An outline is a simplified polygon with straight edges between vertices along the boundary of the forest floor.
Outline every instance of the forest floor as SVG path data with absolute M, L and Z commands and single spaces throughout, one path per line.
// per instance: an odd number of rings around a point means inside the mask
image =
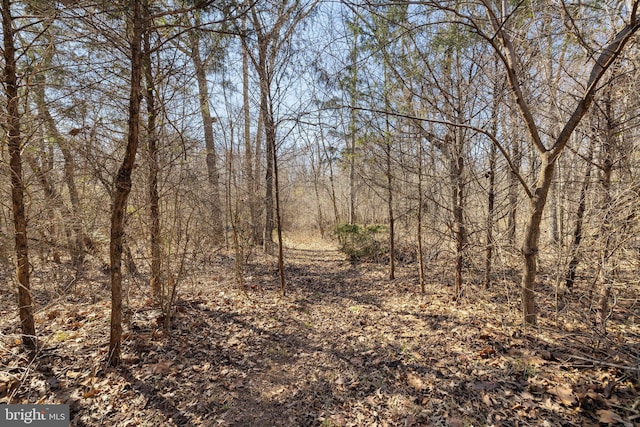
M 160 315 L 149 303 L 144 277 L 129 278 L 122 367 L 110 368 L 105 363 L 109 330 L 110 299 L 107 274 L 97 268 L 74 283 L 62 267 L 33 275 L 34 294 L 38 303 L 37 328 L 44 347 L 32 364 L 21 355 L 13 291 L 6 284 L 0 292 L 0 403 L 70 403 L 73 426 L 549 426 L 640 425 L 640 331 L 637 295 L 619 296 L 606 336 L 593 328 L 580 297 L 559 295 L 547 288 L 540 293 L 541 318 L 539 327 L 521 327 L 516 271 L 500 272 L 490 290 L 480 286 L 480 280 L 470 280 L 460 301 L 455 303 L 446 273 L 451 265 L 430 263 L 425 295 L 420 293 L 415 264 L 399 265 L 396 280 L 388 280 L 386 266 L 378 264 L 353 265 L 330 244 L 290 243 L 286 250 L 287 294 L 281 297 L 275 259 L 253 259 L 245 271 L 247 294 L 239 292 L 233 278 L 233 263 L 223 255 L 182 280 L 171 332 L 162 330 Z M 470 269 L 465 276 L 482 278 L 482 272 Z

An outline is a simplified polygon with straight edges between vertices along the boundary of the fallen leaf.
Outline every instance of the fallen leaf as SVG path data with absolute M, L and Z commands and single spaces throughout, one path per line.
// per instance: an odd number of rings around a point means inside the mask
M 559 398 L 561 403 L 566 406 L 570 406 L 574 404 L 576 400 L 575 396 L 573 394 L 573 390 L 569 387 L 558 385 L 556 386 L 551 388 L 549 392 Z
M 495 389 L 499 386 L 496 382 L 484 381 L 477 381 L 472 384 L 472 388 L 477 391 L 490 391 Z
M 89 398 L 95 397 L 99 392 L 99 390 L 95 388 L 91 388 L 90 390 L 84 393 L 83 393 L 82 397 L 86 399 Z
M 496 355 L 496 350 L 489 346 L 487 347 L 486 347 L 479 352 L 479 356 L 482 358 L 488 358 Z
M 482 400 L 487 406 L 492 407 L 493 405 L 492 399 L 491 398 L 488 394 L 484 393 L 482 393 Z
M 151 373 L 154 374 L 161 374 L 168 373 L 173 362 L 166 360 L 162 361 L 160 361 L 152 366 Z
M 338 427 L 342 427 L 346 425 L 346 421 L 345 417 L 341 414 L 337 414 L 331 417 L 334 424 Z
M 362 366 L 363 362 L 363 359 L 359 357 L 353 357 L 350 359 L 350 363 L 356 366 Z
M 418 376 L 412 373 L 407 374 L 407 381 L 409 385 L 410 386 L 417 391 L 422 391 L 425 387 L 423 380 Z
M 621 422 L 622 422 L 622 420 L 619 415 L 618 415 L 614 412 L 615 411 L 602 409 L 597 411 L 596 412 L 599 418 L 599 422 L 601 423 L 614 424 Z
M 79 378 L 82 374 L 82 372 L 76 371 L 67 371 L 66 373 L 66 377 L 70 379 L 75 379 Z

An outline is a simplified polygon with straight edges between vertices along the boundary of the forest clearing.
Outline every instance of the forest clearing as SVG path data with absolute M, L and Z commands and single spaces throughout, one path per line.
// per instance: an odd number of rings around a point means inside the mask
M 353 265 L 329 243 L 299 242 L 286 247 L 288 295 L 280 296 L 276 261 L 272 258 L 261 258 L 247 267 L 247 295 L 239 291 L 233 279 L 233 263 L 220 257 L 184 279 L 171 331 L 164 331 L 160 312 L 149 305 L 141 277 L 131 277 L 127 299 L 122 368 L 106 367 L 109 310 L 108 275 L 89 277 L 72 285 L 72 292 L 44 284 L 65 270 L 50 271 L 33 280 L 43 290 L 34 295 L 42 309 L 35 315 L 44 347 L 33 365 L 21 355 L 18 325 L 8 295 L 1 295 L 0 391 L 2 401 L 66 403 L 71 405 L 72 426 L 202 425 L 213 426 L 565 426 L 637 425 L 640 421 L 638 304 L 636 296 L 621 292 L 606 337 L 589 326 L 595 314 L 582 311 L 583 288 L 555 299 L 549 283 L 543 304 L 546 321 L 537 327 L 523 327 L 518 312 L 518 290 L 512 274 L 504 271 L 491 289 L 470 283 L 459 302 L 454 301 L 453 286 L 443 281 L 448 266 L 435 262 L 429 270 L 427 293 L 420 293 L 415 263 L 400 266 L 396 280 L 387 279 L 384 264 Z

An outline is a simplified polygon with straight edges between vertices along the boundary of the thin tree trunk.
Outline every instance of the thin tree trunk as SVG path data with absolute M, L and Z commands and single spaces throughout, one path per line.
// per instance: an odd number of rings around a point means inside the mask
M 234 252 L 234 278 L 239 290 L 246 295 L 247 293 L 244 278 L 244 252 L 242 244 L 240 242 L 240 198 L 238 192 L 238 187 L 235 176 L 233 173 L 234 155 L 234 130 L 232 126 L 230 130 L 231 134 L 226 169 L 228 179 L 226 181 L 226 192 L 228 196 L 229 202 L 227 206 L 227 213 L 232 231 L 232 244 Z M 236 197 L 232 197 L 232 188 L 236 190 Z M 246 148 L 246 140 L 245 142 L 245 150 Z
M 387 209 L 389 225 L 389 280 L 395 280 L 395 218 L 393 206 L 393 187 L 392 164 L 392 152 L 391 129 L 388 113 L 385 117 L 385 136 L 383 142 L 383 149 L 385 153 L 385 164 L 386 168 L 385 172 L 387 183 Z M 385 61 L 384 70 L 384 88 L 385 108 L 388 112 L 390 108 L 388 89 L 387 85 L 389 80 L 387 67 Z
M 488 175 L 489 181 L 487 206 L 486 237 L 485 262 L 484 283 L 485 288 L 489 288 L 491 284 L 493 250 L 494 247 L 493 230 L 495 218 L 495 182 L 497 150 L 494 144 L 491 144 L 491 147 L 489 155 L 489 170 Z M 494 134 L 496 133 L 494 129 Z
M 261 88 L 261 109 L 265 132 L 266 152 L 266 163 L 265 184 L 266 188 L 265 197 L 265 224 L 263 238 L 264 252 L 270 254 L 273 252 L 273 231 L 275 227 L 274 220 L 274 166 L 276 138 L 274 120 L 269 107 L 268 84 L 269 83 L 265 82 L 260 84 L 265 87 Z
M 277 151 L 274 143 L 273 152 L 273 165 L 274 181 L 275 197 L 276 211 L 275 209 L 278 244 L 278 264 L 280 283 L 281 295 L 285 297 L 286 291 L 286 286 L 284 266 L 283 239 L 282 232 L 281 209 L 280 203 L 278 167 Z
M 566 277 L 566 286 L 569 290 L 573 287 L 577 273 L 577 269 L 580 259 L 579 254 L 579 250 L 583 235 L 583 228 L 584 216 L 586 209 L 586 199 L 590 183 L 590 179 L 592 167 L 593 149 L 593 141 L 592 141 L 589 148 L 587 163 L 580 191 L 579 202 L 578 208 L 576 212 L 575 226 L 573 236 L 573 240 L 570 252 L 571 256 Z
M 151 250 L 151 270 L 149 286 L 153 297 L 160 305 L 160 309 L 164 310 L 162 298 L 161 268 L 160 223 L 158 180 L 159 167 L 158 160 L 158 134 L 156 125 L 157 109 L 155 105 L 155 83 L 152 71 L 150 37 L 148 32 L 144 33 L 144 51 L 143 56 L 146 86 L 144 93 L 146 101 L 147 111 L 148 164 L 148 190 L 150 223 L 149 234 Z
M 70 252 L 72 263 L 77 269 L 81 269 L 84 261 L 84 255 L 85 249 L 81 213 L 80 200 L 75 181 L 75 162 L 67 141 L 60 133 L 46 103 L 45 96 L 46 79 L 41 73 L 36 78 L 35 92 L 37 109 L 45 124 L 48 136 L 52 138 L 58 146 L 62 153 L 64 161 L 64 178 L 68 190 L 71 203 L 71 211 L 67 213 L 71 220 L 71 227 L 73 231 L 73 243 L 70 239 Z M 49 55 L 44 59 L 47 66 L 50 60 Z M 58 203 L 63 204 L 60 198 Z
M 129 102 L 128 134 L 126 151 L 121 165 L 116 176 L 111 219 L 110 252 L 110 277 L 112 298 L 110 337 L 108 359 L 109 364 L 113 366 L 119 365 L 121 361 L 122 321 L 122 260 L 124 229 L 124 218 L 128 196 L 131 190 L 132 182 L 131 176 L 134 165 L 139 139 L 142 68 L 142 56 L 141 47 L 144 28 L 142 9 L 142 0 L 130 0 L 133 11 L 132 23 L 134 27 L 130 44 L 131 52 L 131 88 Z
M 524 265 L 522 284 L 523 321 L 528 324 L 537 324 L 537 309 L 535 301 L 535 281 L 537 273 L 537 261 L 539 246 L 540 227 L 544 210 L 545 204 L 552 181 L 555 165 L 555 160 L 550 158 L 549 152 L 541 155 L 542 159 L 541 166 L 535 189 L 529 202 L 530 208 L 530 214 L 528 222 L 524 230 L 524 238 L 522 250 Z
M 609 313 L 609 301 L 611 290 L 611 283 L 613 279 L 610 263 L 614 238 L 613 233 L 615 233 L 612 222 L 613 211 L 611 191 L 612 176 L 614 163 L 613 161 L 614 137 L 615 127 L 612 115 L 612 103 L 610 91 L 606 91 L 604 111 L 606 122 L 606 129 L 605 140 L 602 147 L 603 156 L 601 176 L 600 180 L 603 190 L 602 208 L 605 213 L 600 229 L 600 237 L 603 241 L 603 245 L 601 255 L 601 261 L 597 309 L 599 322 L 603 332 L 606 331 L 606 323 Z
M 318 145 L 317 150 L 318 148 L 317 155 L 318 165 L 317 167 L 315 161 L 312 157 L 311 161 L 311 165 L 313 176 L 314 193 L 316 201 L 316 219 L 319 232 L 320 232 L 321 238 L 325 238 L 324 219 L 323 212 L 320 194 L 319 186 L 321 158 L 320 148 Z
M 557 244 L 560 242 L 558 221 L 558 196 L 557 183 L 554 179 L 551 185 L 550 192 L 551 206 L 550 219 L 549 242 L 552 244 Z
M 206 65 L 202 61 L 199 44 L 200 40 L 196 30 L 191 30 L 189 34 L 191 46 L 191 58 L 194 65 L 197 83 L 198 84 L 199 104 L 203 127 L 206 152 L 206 162 L 208 175 L 208 179 L 211 190 L 211 218 L 213 225 L 214 242 L 219 243 L 223 241 L 223 230 L 221 202 L 219 186 L 219 182 L 218 159 L 213 130 L 213 126 L 214 120 L 211 114 L 209 103 L 210 100 L 206 75 Z M 200 23 L 196 20 L 196 26 Z
M 518 199 L 518 192 L 519 182 L 517 176 L 520 172 L 521 158 L 522 154 L 521 151 L 520 142 L 517 140 L 513 146 L 513 151 L 511 156 L 513 164 L 516 170 L 511 170 L 509 174 L 508 205 L 509 205 L 507 219 L 507 238 L 508 242 L 512 247 L 516 247 L 517 227 Z
M 356 186 L 355 179 L 356 181 L 355 163 L 356 137 L 355 134 L 350 137 L 349 158 L 349 224 L 355 225 L 357 221 L 356 208 L 356 201 L 357 197 L 356 190 Z
M 453 197 L 454 231 L 456 239 L 455 281 L 455 287 L 456 299 L 460 298 L 462 293 L 463 275 L 462 273 L 464 261 L 464 253 L 467 241 L 466 230 L 464 223 L 464 184 L 463 180 L 464 158 L 462 153 L 456 153 L 455 158 L 451 158 L 452 166 L 452 171 L 454 183 L 453 190 Z
M 70 230 L 66 223 L 65 218 L 73 215 L 64 204 L 60 195 L 55 188 L 43 166 L 32 156 L 28 154 L 24 157 L 27 163 L 33 171 L 37 178 L 43 190 L 46 203 L 46 209 L 50 222 L 48 225 L 50 243 L 52 247 L 54 264 L 60 264 L 61 260 L 57 245 L 56 226 L 56 217 L 54 207 L 60 209 L 63 217 L 62 224 L 68 245 L 73 246 L 74 244 Z
M 387 206 L 389 221 L 389 279 L 394 281 L 395 277 L 395 219 L 393 205 L 393 197 L 392 174 L 391 165 L 392 167 L 391 156 L 391 143 L 388 139 L 385 143 L 386 165 L 387 191 Z M 387 135 L 389 134 L 389 130 L 387 128 Z M 388 125 L 388 117 L 387 119 L 387 127 Z
M 357 123 L 356 108 L 351 108 L 349 120 L 349 151 L 348 155 L 349 167 L 349 205 L 348 220 L 349 224 L 354 225 L 357 223 L 356 204 L 357 197 L 356 178 L 356 161 L 355 163 L 357 135 L 356 136 Z M 354 30 L 353 41 L 351 48 L 351 63 L 350 100 L 352 107 L 357 106 L 358 66 L 357 68 L 358 52 L 358 37 L 357 30 Z M 358 22 L 357 23 L 358 15 L 356 15 L 356 21 L 353 28 L 357 28 Z
M 4 46 L 3 53 L 5 65 L 3 74 L 5 97 L 7 102 L 5 131 L 8 138 L 8 149 L 10 157 L 11 185 L 13 215 L 15 239 L 16 264 L 19 315 L 21 324 L 23 345 L 31 352 L 35 351 L 37 344 L 34 317 L 34 308 L 31 294 L 30 283 L 28 244 L 27 233 L 27 220 L 25 211 L 21 153 L 22 145 L 20 126 L 19 102 L 14 39 L 13 20 L 10 9 L 10 0 L 2 0 L 2 14 Z
M 329 183 L 330 187 L 329 191 L 332 204 L 334 219 L 334 225 L 338 225 L 340 221 L 340 217 L 337 202 L 335 187 L 335 176 L 333 167 L 334 155 L 334 148 L 330 146 L 328 150 L 326 144 L 322 127 L 320 129 L 320 140 L 322 144 L 322 150 L 326 153 L 328 152 L 327 156 L 329 176 Z M 317 148 L 320 150 L 320 147 Z
M 244 156 L 246 180 L 246 188 L 248 205 L 250 217 L 250 227 L 251 237 L 253 245 L 261 244 L 259 221 L 259 217 L 256 204 L 256 186 L 253 163 L 254 162 L 251 136 L 249 82 L 249 58 L 246 44 L 242 43 L 242 63 L 243 87 L 244 143 Z M 246 15 L 242 16 L 242 26 L 243 36 L 246 32 Z
M 256 215 L 256 222 L 254 226 L 254 236 L 256 239 L 256 246 L 260 247 L 264 245 L 264 225 L 262 221 L 264 217 L 264 212 L 261 212 L 265 203 L 259 195 L 263 192 L 262 182 L 263 170 L 262 162 L 263 156 L 263 133 L 264 125 L 261 108 L 258 117 L 258 121 L 255 138 L 255 151 L 254 158 L 255 162 L 254 167 L 254 180 L 255 182 L 254 191 Z
M 65 182 L 68 190 L 71 203 L 72 217 L 72 226 L 75 237 L 75 246 L 72 252 L 72 260 L 75 267 L 80 271 L 84 263 L 86 247 L 85 246 L 84 231 L 79 194 L 75 182 L 75 161 L 66 139 L 61 139 L 58 143 L 64 159 L 64 170 Z
M 418 140 L 418 168 L 417 172 L 418 178 L 418 199 L 417 222 L 417 244 L 418 246 L 417 250 L 419 270 L 419 276 L 421 293 L 426 294 L 426 288 L 425 269 L 424 260 L 423 237 L 423 213 L 424 209 L 423 186 L 423 155 L 424 157 L 422 141 Z

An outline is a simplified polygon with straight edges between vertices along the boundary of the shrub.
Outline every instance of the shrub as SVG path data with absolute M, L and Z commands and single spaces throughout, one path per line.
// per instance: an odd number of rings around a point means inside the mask
M 349 258 L 351 262 L 355 262 L 365 260 L 376 260 L 383 256 L 386 250 L 380 243 L 379 235 L 386 232 L 386 227 L 382 225 L 361 226 L 356 224 L 339 224 L 336 228 L 335 234 L 340 246 L 340 251 L 346 254 Z

